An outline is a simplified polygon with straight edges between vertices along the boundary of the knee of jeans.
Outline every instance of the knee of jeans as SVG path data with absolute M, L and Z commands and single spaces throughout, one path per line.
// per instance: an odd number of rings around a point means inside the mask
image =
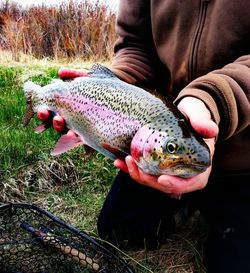
M 105 218 L 101 213 L 98 217 L 97 222 L 97 229 L 98 233 L 101 238 L 105 237 L 109 232 L 112 228 L 109 222 L 109 220 L 108 222 L 106 218 L 105 220 Z

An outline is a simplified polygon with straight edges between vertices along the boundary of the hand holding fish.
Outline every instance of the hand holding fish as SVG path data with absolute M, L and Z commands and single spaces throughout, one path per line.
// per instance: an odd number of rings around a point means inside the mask
M 174 176 L 167 175 L 155 176 L 149 175 L 140 170 L 132 157 L 133 156 L 127 156 L 125 162 L 118 159 L 114 161 L 114 165 L 125 172 L 129 173 L 132 178 L 139 183 L 156 189 L 168 193 L 178 195 L 194 191 L 199 190 L 205 187 L 208 181 L 209 176 L 211 172 L 211 166 L 204 172 L 195 176 L 191 177 L 185 178 Z M 211 153 L 211 157 L 213 156 L 215 147 L 215 139 L 218 134 L 218 127 L 211 119 L 211 115 L 209 111 L 206 107 L 203 102 L 195 98 L 190 97 L 186 97 L 179 102 L 178 108 L 185 116 L 190 122 L 193 128 L 200 134 L 205 138 L 205 141 L 209 148 Z
M 87 72 L 80 70 L 64 68 L 60 68 L 58 71 L 58 76 L 63 80 L 72 80 L 78 77 L 84 77 L 88 75 Z M 56 131 L 60 133 L 66 130 L 66 125 L 64 120 L 61 116 L 57 115 L 52 118 L 52 123 L 53 127 Z M 38 119 L 42 121 L 42 122 L 46 122 L 51 119 L 52 114 L 48 110 L 44 109 L 38 112 L 37 111 L 37 115 Z
M 84 77 L 88 76 L 88 73 L 82 70 L 71 69 L 67 68 L 60 68 L 58 71 L 58 77 L 59 75 L 60 79 L 65 80 L 72 80 L 78 77 Z

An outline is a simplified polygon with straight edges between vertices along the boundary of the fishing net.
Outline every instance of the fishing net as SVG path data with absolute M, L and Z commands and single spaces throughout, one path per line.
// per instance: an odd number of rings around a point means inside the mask
M 109 273 L 134 273 L 123 259 L 119 258 L 111 249 L 96 241 L 85 233 L 65 223 L 65 222 L 44 210 L 33 205 L 25 204 L 8 204 L 0 206 L 0 273 L 62 273 L 60 272 L 69 273 L 96 272 Z

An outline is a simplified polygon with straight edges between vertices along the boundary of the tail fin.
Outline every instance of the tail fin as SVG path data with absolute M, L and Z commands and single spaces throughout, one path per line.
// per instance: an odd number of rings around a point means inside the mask
M 26 109 L 23 120 L 23 126 L 26 127 L 29 123 L 31 119 L 34 115 L 32 99 L 33 94 L 35 90 L 38 90 L 36 89 L 41 87 L 40 86 L 30 81 L 29 81 L 24 84 L 24 92 L 26 100 Z

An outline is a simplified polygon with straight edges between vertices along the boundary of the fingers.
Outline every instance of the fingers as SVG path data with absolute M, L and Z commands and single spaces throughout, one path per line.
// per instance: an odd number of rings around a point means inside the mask
M 64 68 L 60 68 L 58 71 L 58 74 L 60 78 L 65 80 L 66 79 L 73 79 L 77 77 L 84 77 L 88 76 L 87 72 L 73 69 Z
M 166 193 L 169 193 L 167 187 L 166 189 L 165 185 L 162 185 L 157 182 L 158 178 L 157 176 L 150 175 L 145 173 L 140 170 L 135 162 L 131 156 L 127 156 L 125 160 L 127 165 L 128 171 L 132 179 L 145 186 L 147 186 Z
M 58 115 L 54 117 L 53 120 L 53 128 L 58 132 L 63 132 L 65 130 L 66 126 L 64 119 L 60 116 L 58 116 Z
M 134 160 L 131 156 L 127 156 L 125 159 L 125 163 L 124 161 L 120 159 L 116 159 L 114 162 L 114 166 L 119 169 L 129 174 L 133 179 L 141 184 L 148 184 L 147 180 L 152 180 L 155 182 L 157 181 L 157 177 L 152 176 L 144 173 L 140 171 Z
M 141 184 L 169 194 L 180 195 L 186 193 L 195 191 L 203 189 L 206 185 L 211 171 L 211 167 L 204 172 L 194 177 L 188 178 L 183 178 L 175 176 L 166 175 L 162 175 L 158 177 L 147 174 L 140 170 L 134 160 L 131 156 L 126 156 L 125 162 L 119 159 L 114 162 L 114 166 L 129 174 L 131 178 Z
M 205 138 L 213 138 L 217 136 L 219 131 L 217 124 L 211 120 L 199 118 L 195 117 L 190 119 L 190 122 L 192 126 L 199 134 Z M 201 121 L 202 120 L 202 123 Z
M 119 169 L 126 173 L 129 173 L 128 168 L 126 164 L 123 160 L 119 159 L 116 159 L 114 162 L 114 166 L 118 169 Z
M 185 178 L 177 177 L 173 176 L 163 175 L 159 177 L 157 182 L 161 185 L 165 187 L 166 192 L 179 195 L 180 194 L 188 193 L 191 192 L 203 189 L 207 184 L 209 176 L 211 171 L 211 166 L 210 168 L 205 171 L 205 172 L 198 175 L 194 177 L 189 178 Z
M 38 119 L 42 121 L 43 123 L 50 122 L 52 121 L 53 128 L 58 132 L 64 132 L 66 128 L 66 125 L 64 119 L 60 116 L 57 115 L 53 117 L 53 116 L 55 114 L 47 110 L 40 110 L 37 114 Z M 53 118 L 53 120 L 51 119 Z
M 50 115 L 50 112 L 47 110 L 42 110 L 38 112 L 37 115 L 38 119 L 42 121 L 43 122 L 49 119 Z

